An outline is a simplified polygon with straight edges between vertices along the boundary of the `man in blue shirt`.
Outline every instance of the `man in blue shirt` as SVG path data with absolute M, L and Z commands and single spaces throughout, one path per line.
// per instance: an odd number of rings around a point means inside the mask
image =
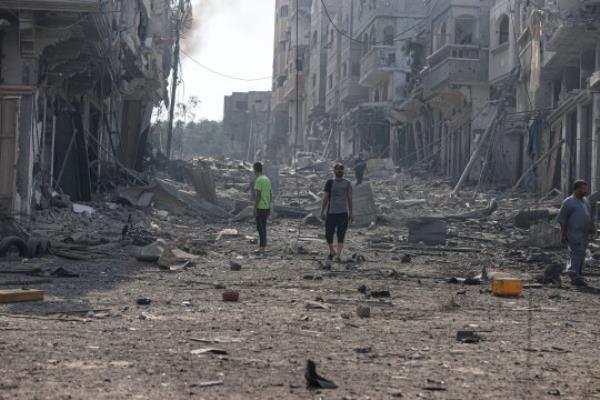
M 563 201 L 557 220 L 561 227 L 561 242 L 568 245 L 570 252 L 570 265 L 567 272 L 571 277 L 573 284 L 577 286 L 586 286 L 586 282 L 583 278 L 583 268 L 590 235 L 593 235 L 595 231 L 594 221 L 591 207 L 586 197 L 588 193 L 588 184 L 582 180 L 577 180 L 574 184 L 574 189 L 573 194 Z

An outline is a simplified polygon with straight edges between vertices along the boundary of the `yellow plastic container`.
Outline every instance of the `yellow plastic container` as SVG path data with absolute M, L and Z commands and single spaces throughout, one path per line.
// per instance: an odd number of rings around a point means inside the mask
M 511 278 L 501 278 L 492 280 L 492 293 L 497 296 L 508 297 L 517 297 L 522 295 L 523 289 L 523 281 L 519 279 Z

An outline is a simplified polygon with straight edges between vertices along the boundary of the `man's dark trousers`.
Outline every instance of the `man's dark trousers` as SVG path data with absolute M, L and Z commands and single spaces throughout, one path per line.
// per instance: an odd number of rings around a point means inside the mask
M 257 209 L 256 218 L 256 224 L 259 235 L 260 247 L 266 247 L 267 243 L 267 220 L 270 213 L 270 209 Z

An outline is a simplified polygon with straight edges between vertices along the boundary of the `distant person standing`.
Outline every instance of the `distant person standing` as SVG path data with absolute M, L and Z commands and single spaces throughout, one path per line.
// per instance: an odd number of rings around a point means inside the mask
M 578 180 L 574 183 L 573 194 L 564 200 L 560 209 L 557 219 L 561 227 L 561 242 L 568 245 L 570 252 L 570 264 L 567 271 L 571 278 L 572 283 L 577 286 L 585 286 L 587 285 L 583 277 L 583 269 L 590 236 L 595 232 L 595 229 L 591 206 L 586 198 L 588 191 L 588 184 L 582 180 Z
M 263 175 L 263 167 L 260 162 L 256 162 L 253 166 L 256 177 L 254 188 L 255 192 L 255 199 L 254 210 L 256 221 L 256 225 L 259 236 L 259 247 L 258 252 L 263 252 L 266 250 L 267 242 L 267 220 L 269 216 L 272 200 L 271 182 L 267 176 Z
M 364 174 L 367 168 L 367 164 L 363 157 L 363 153 L 359 153 L 358 158 L 355 160 L 354 165 L 354 169 L 356 177 L 357 183 L 357 185 L 359 185 L 363 182 L 364 176 Z
M 335 179 L 329 179 L 325 185 L 321 211 L 321 217 L 325 222 L 326 238 L 329 248 L 329 254 L 328 259 L 333 260 L 335 256 L 339 260 L 342 253 L 346 233 L 349 223 L 353 221 L 352 187 L 351 182 L 343 178 L 344 174 L 344 165 L 338 164 L 334 167 Z M 337 252 L 333 245 L 334 236 L 337 233 Z

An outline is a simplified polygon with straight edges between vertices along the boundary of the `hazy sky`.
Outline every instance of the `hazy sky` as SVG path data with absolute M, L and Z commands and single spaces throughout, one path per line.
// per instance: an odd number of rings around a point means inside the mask
M 183 51 L 200 63 L 223 74 L 244 78 L 271 77 L 272 71 L 275 0 L 193 0 L 195 29 L 187 34 Z M 270 90 L 271 84 L 270 79 L 251 82 L 238 81 L 221 77 L 202 68 L 189 58 L 182 54 L 183 85 L 179 86 L 178 102 L 196 95 L 201 101 L 196 118 L 221 120 L 223 116 L 223 104 L 224 96 L 236 91 Z

